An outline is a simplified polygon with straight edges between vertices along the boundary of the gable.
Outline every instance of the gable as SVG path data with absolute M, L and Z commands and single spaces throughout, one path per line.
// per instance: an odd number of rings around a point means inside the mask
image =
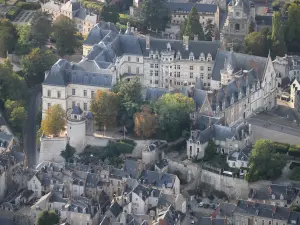
M 212 116 L 213 114 L 212 108 L 208 98 L 207 93 L 204 100 L 204 101 L 199 111 L 199 114 L 202 114 Z

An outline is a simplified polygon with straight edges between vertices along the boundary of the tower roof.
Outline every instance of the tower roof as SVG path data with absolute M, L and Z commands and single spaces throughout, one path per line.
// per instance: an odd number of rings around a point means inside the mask
M 76 115 L 81 115 L 83 111 L 81 109 L 79 106 L 74 106 L 72 110 L 71 114 Z

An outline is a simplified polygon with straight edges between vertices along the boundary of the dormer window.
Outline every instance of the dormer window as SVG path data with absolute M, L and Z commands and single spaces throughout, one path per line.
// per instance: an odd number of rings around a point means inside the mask
M 210 53 L 209 53 L 207 57 L 207 61 L 212 61 L 212 57 Z
M 190 139 L 190 143 L 192 143 L 192 139 Z
M 194 59 L 194 54 L 191 52 L 189 56 L 189 60 L 193 61 Z
M 200 145 L 200 142 L 198 140 L 197 144 Z
M 167 50 L 170 51 L 171 51 L 171 46 L 169 42 L 167 45 Z
M 206 60 L 205 59 L 205 55 L 202 53 L 201 52 L 199 60 L 202 61 Z

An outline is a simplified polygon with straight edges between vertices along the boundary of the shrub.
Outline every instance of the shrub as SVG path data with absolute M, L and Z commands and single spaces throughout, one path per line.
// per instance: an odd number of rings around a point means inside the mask
M 19 13 L 21 9 L 18 7 L 11 7 L 7 13 L 6 16 L 8 19 L 13 20 L 16 18 Z
M 273 146 L 276 152 L 283 154 L 286 154 L 288 152 L 290 145 L 288 144 L 276 142 L 273 142 Z
M 292 162 L 289 167 L 290 170 L 292 170 L 297 167 L 300 167 L 300 163 L 296 162 Z
M 290 145 L 288 152 L 289 155 L 295 157 L 300 157 L 300 145 Z
M 39 3 L 31 2 L 24 2 L 18 1 L 20 2 L 17 2 L 16 6 L 19 7 L 24 10 L 37 10 L 41 8 L 41 5 Z
M 135 147 L 137 145 L 135 141 L 130 139 L 124 139 L 120 141 L 126 143 Z
M 296 181 L 300 181 L 300 167 L 297 167 L 293 169 L 292 172 L 289 177 L 290 179 Z

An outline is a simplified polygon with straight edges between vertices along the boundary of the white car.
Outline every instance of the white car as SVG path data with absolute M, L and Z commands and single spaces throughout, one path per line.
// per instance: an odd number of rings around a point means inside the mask
M 191 224 L 195 224 L 195 221 L 193 220 L 192 219 Z
M 203 201 L 202 203 L 201 201 L 199 204 L 199 207 L 203 207 L 204 205 Z

